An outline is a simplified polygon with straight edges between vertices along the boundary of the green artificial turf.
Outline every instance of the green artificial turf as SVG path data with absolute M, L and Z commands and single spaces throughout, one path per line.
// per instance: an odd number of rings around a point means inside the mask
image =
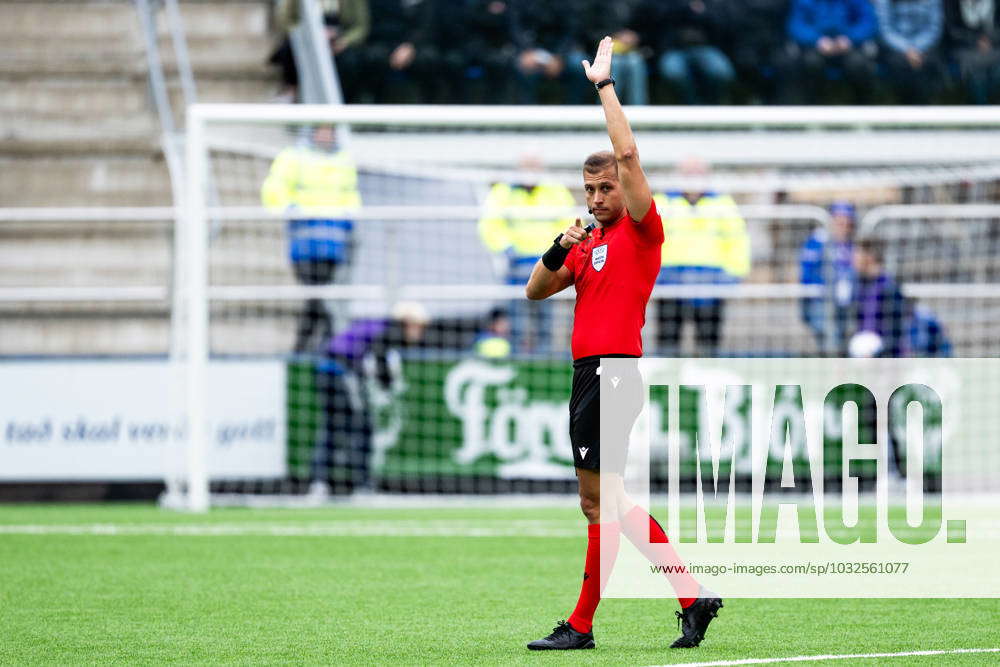
M 313 510 L 221 509 L 197 517 L 136 505 L 0 506 L 0 664 L 169 663 L 341 664 L 652 664 L 806 655 L 1000 647 L 1000 600 L 728 600 L 701 648 L 679 652 L 665 648 L 677 635 L 672 600 L 605 600 L 600 607 L 595 628 L 597 650 L 567 654 L 529 653 L 523 644 L 544 634 L 571 610 L 578 591 L 585 543 L 583 523 L 570 509 L 505 510 L 484 508 L 424 510 L 330 508 Z M 254 527 L 323 526 L 350 521 L 359 525 L 374 521 L 403 522 L 407 536 L 183 535 L 169 532 L 170 526 Z M 431 532 L 450 523 L 497 525 L 511 519 L 559 527 L 559 535 L 579 533 L 580 537 L 492 537 L 420 536 L 421 525 Z M 26 534 L 1 531 L 12 525 L 51 526 L 162 527 L 167 534 Z M 896 658 L 890 664 L 996 664 L 998 653 Z M 875 660 L 831 662 L 864 665 Z

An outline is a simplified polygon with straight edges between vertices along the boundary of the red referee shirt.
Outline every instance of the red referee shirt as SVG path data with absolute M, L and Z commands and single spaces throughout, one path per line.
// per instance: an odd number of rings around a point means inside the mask
M 636 223 L 627 212 L 611 225 L 595 230 L 589 239 L 573 247 L 565 262 L 572 275 L 577 294 L 572 339 L 572 354 L 574 359 L 592 356 L 618 354 L 642 356 L 641 330 L 645 321 L 645 310 L 661 265 L 661 247 L 664 241 L 662 221 L 653 202 L 642 221 Z

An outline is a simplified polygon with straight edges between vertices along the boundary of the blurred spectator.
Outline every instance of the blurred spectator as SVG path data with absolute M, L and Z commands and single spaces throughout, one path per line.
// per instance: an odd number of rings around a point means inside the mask
M 841 77 L 850 85 L 856 102 L 863 103 L 869 101 L 869 91 L 875 72 L 877 18 L 869 0 L 793 0 L 788 22 L 788 32 L 791 39 L 784 75 L 782 101 L 802 102 L 801 93 L 806 94 L 806 101 L 813 103 L 824 99 L 828 79 Z
M 539 87 L 543 80 L 557 82 L 561 89 L 560 102 L 566 104 L 581 104 L 592 100 L 593 87 L 587 80 L 580 62 L 589 56 L 575 46 L 574 40 L 579 33 L 580 17 L 576 8 L 567 9 L 562 3 L 539 2 L 535 0 L 511 0 L 514 38 L 517 49 L 518 102 L 535 105 L 539 100 Z
M 928 307 L 910 300 L 908 304 L 909 323 L 908 332 L 908 344 L 910 356 L 919 357 L 951 357 L 953 352 L 951 343 L 942 324 L 934 312 Z
M 943 30 L 944 21 L 941 0 L 875 0 L 882 45 L 881 54 L 899 101 L 906 103 L 926 104 L 943 79 L 937 49 Z
M 941 324 L 930 310 L 903 297 L 900 289 L 884 269 L 884 244 L 876 239 L 858 242 L 855 252 L 855 264 L 859 275 L 857 295 L 855 301 L 858 313 L 857 328 L 849 343 L 849 356 L 857 358 L 917 356 L 915 357 L 947 357 L 952 355 L 952 348 Z M 907 476 L 905 452 L 901 447 L 903 440 L 890 430 L 889 435 L 890 470 L 903 478 Z M 876 417 L 873 410 L 864 418 L 872 424 Z
M 818 227 L 805 242 L 800 250 L 801 283 L 805 285 L 825 285 L 832 288 L 832 293 L 828 290 L 828 297 L 811 297 L 803 299 L 801 305 L 802 318 L 815 336 L 819 349 L 827 350 L 828 314 L 831 305 L 834 316 L 832 336 L 839 356 L 846 352 L 848 318 L 852 297 L 852 286 L 855 280 L 853 264 L 853 238 L 855 227 L 855 207 L 847 202 L 836 202 L 830 207 L 831 221 L 829 228 Z M 830 296 L 833 300 L 832 304 L 827 300 Z M 828 285 L 828 280 L 832 280 L 834 284 Z
M 854 250 L 854 266 L 857 273 L 857 283 L 854 290 L 853 303 L 856 313 L 855 331 L 849 342 L 849 354 L 853 357 L 900 357 L 905 355 L 908 329 L 907 316 L 907 304 L 897 284 L 885 269 L 885 243 L 878 239 L 869 238 L 856 242 Z
M 449 76 L 455 76 L 454 80 L 448 82 L 460 101 L 484 104 L 512 103 L 513 99 L 512 84 L 516 50 L 514 43 L 513 0 L 433 0 L 435 8 L 433 26 L 435 43 L 441 51 L 442 59 Z
M 657 66 L 661 75 L 678 91 L 681 101 L 686 104 L 718 104 L 724 100 L 735 77 L 733 67 L 726 55 L 718 48 L 726 29 L 725 0 L 640 0 L 633 19 L 633 26 L 645 44 L 652 46 L 658 60 Z
M 363 102 L 398 103 L 429 97 L 428 90 L 442 80 L 441 65 L 438 50 L 431 40 L 432 0 L 368 0 L 370 15 L 370 30 L 362 48 L 344 50 L 335 60 L 347 102 Z
M 511 345 L 510 341 L 511 331 L 511 324 L 510 319 L 506 311 L 500 308 L 495 308 L 490 313 L 484 331 L 480 332 L 475 341 L 474 348 L 477 356 L 484 359 L 507 359 L 511 353 Z
M 970 101 L 976 104 L 988 104 L 1000 86 L 1000 51 L 997 47 L 997 41 L 1000 36 L 1000 13 L 997 9 L 995 0 L 946 0 L 947 35 L 949 46 L 959 65 L 962 79 L 966 86 Z
M 398 399 L 406 389 L 399 349 L 420 345 L 429 320 L 425 307 L 416 302 L 401 302 L 394 307 L 391 319 L 359 319 L 328 341 L 325 358 L 317 363 L 315 379 L 321 410 L 319 431 L 312 461 L 310 495 L 321 498 L 331 493 L 331 483 L 336 490 L 369 491 L 372 487 L 370 468 L 373 428 L 371 396 L 367 387 L 373 384 L 373 390 L 387 393 L 394 399 Z
M 336 59 L 363 43 L 368 35 L 370 24 L 368 0 L 317 0 L 323 14 L 323 20 L 332 53 Z M 284 88 L 277 101 L 294 102 L 297 94 L 298 74 L 291 44 L 288 34 L 299 22 L 300 0 L 279 0 L 274 14 L 277 26 L 285 36 L 281 43 L 269 58 L 269 62 L 280 67 Z
M 645 105 L 649 103 L 648 80 L 648 70 L 643 51 L 643 45 L 637 31 L 629 27 L 632 23 L 632 16 L 636 0 L 621 0 L 611 3 L 604 0 L 584 0 L 582 15 L 581 38 L 577 49 L 588 53 L 605 36 L 611 35 L 614 40 L 614 57 L 612 63 L 612 76 L 616 81 L 616 91 L 623 103 L 630 105 Z
M 556 182 L 540 180 L 541 164 L 536 156 L 523 156 L 520 173 L 526 182 L 494 184 L 486 200 L 484 213 L 479 222 L 479 232 L 484 245 L 494 256 L 500 274 L 504 276 L 508 285 L 525 285 L 540 256 L 551 246 L 554 238 L 573 223 L 572 211 L 558 214 L 558 209 L 571 209 L 576 205 L 572 194 L 566 186 Z M 553 304 L 550 300 L 538 301 L 517 298 L 511 301 L 510 310 L 513 343 L 519 352 L 546 352 L 550 349 Z M 540 209 L 538 213 L 532 213 L 529 209 Z
M 739 81 L 744 81 L 752 88 L 751 95 L 755 102 L 772 102 L 776 98 L 778 73 L 774 66 L 787 40 L 785 26 L 788 15 L 790 0 L 730 0 L 728 9 L 727 32 L 728 51 L 736 70 L 740 73 Z
M 904 297 L 898 285 L 885 268 L 885 243 L 878 239 L 864 239 L 855 245 L 853 260 L 857 274 L 853 302 L 856 313 L 855 331 L 848 346 L 849 355 L 853 357 L 946 357 L 952 355 L 952 346 L 943 326 L 931 309 Z
M 352 156 L 337 146 L 335 129 L 328 125 L 319 125 L 309 130 L 299 145 L 284 149 L 275 159 L 261 190 L 261 198 L 264 206 L 276 212 L 308 212 L 318 209 L 354 209 L 361 205 L 357 172 Z M 353 225 L 349 210 L 344 210 L 343 214 L 333 218 L 323 217 L 291 220 L 288 224 L 289 255 L 297 280 L 304 285 L 322 285 L 336 282 L 339 274 L 344 273 L 350 259 Z M 332 319 L 321 298 L 307 299 L 298 323 L 293 351 L 302 353 L 314 351 L 314 336 L 325 342 L 332 330 Z
M 662 266 L 658 283 L 672 285 L 713 285 L 738 283 L 750 270 L 750 244 L 745 222 L 731 196 L 708 191 L 688 191 L 654 196 L 663 221 L 665 238 L 669 239 L 662 249 Z M 709 356 L 717 354 L 721 338 L 724 313 L 724 300 L 717 298 L 694 298 L 690 299 L 662 299 L 657 303 L 658 341 L 659 353 L 668 356 L 678 356 L 684 321 L 694 321 L 698 355 Z M 709 174 L 708 166 L 701 159 L 689 158 L 678 169 L 683 176 L 704 180 Z

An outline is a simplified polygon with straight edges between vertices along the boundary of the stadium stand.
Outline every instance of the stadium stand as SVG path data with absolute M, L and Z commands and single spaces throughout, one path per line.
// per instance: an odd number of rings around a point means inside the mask
M 149 97 L 148 71 L 135 3 L 124 0 L 5 3 L 0 29 L 0 122 L 3 140 L 0 144 L 0 200 L 4 207 L 105 207 L 172 206 L 170 175 L 159 143 L 160 125 Z M 168 222 L 97 221 L 89 223 L 51 221 L 2 225 L 0 286 L 109 285 L 164 285 L 168 283 L 171 230 Z M 100 303 L 103 314 L 115 309 L 117 318 L 94 317 L 94 303 L 37 303 L 25 309 L 24 304 L 1 302 L 0 312 L 19 312 L 18 318 L 3 317 L 0 340 L 4 354 L 162 354 L 167 347 L 167 303 Z M 261 58 L 271 42 L 268 1 L 215 0 L 180 4 L 201 102 L 261 102 L 274 93 L 274 76 Z M 177 68 L 164 22 L 160 20 L 159 43 L 177 116 L 183 114 Z M 144 257 L 138 271 L 133 257 Z

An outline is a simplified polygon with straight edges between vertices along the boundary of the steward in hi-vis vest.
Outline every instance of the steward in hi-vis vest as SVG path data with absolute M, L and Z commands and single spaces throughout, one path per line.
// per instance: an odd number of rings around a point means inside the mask
M 353 212 L 361 206 L 356 165 L 349 154 L 337 146 L 334 128 L 327 126 L 317 126 L 301 144 L 284 149 L 275 159 L 261 190 L 261 199 L 264 206 L 273 211 L 306 214 L 306 219 L 296 218 L 288 222 L 289 255 L 296 277 L 301 284 L 322 285 L 337 282 L 338 275 L 349 262 L 352 248 Z M 321 299 L 309 299 L 300 317 L 294 350 L 298 352 L 313 351 L 328 339 L 334 329 L 331 317 Z
M 572 210 L 576 204 L 572 194 L 566 186 L 553 182 L 542 181 L 536 184 L 519 184 L 497 183 L 493 186 L 485 202 L 485 211 L 479 222 L 479 231 L 483 244 L 494 256 L 498 272 L 502 274 L 507 284 L 524 284 L 538 260 L 551 245 L 552 239 L 573 222 Z M 551 344 L 552 304 L 517 299 L 510 303 L 511 333 L 514 346 L 521 352 L 546 352 Z M 531 214 L 530 209 L 537 209 L 539 214 Z
M 712 285 L 737 283 L 748 274 L 750 267 L 750 245 L 745 223 L 732 196 L 712 192 L 684 193 L 675 192 L 654 197 L 664 223 L 664 235 L 668 242 L 663 245 L 659 283 L 671 285 Z M 718 298 L 702 298 L 659 300 L 657 309 L 659 354 L 678 355 L 684 320 L 692 320 L 696 328 L 696 339 L 700 354 L 715 354 L 721 339 L 724 302 Z

